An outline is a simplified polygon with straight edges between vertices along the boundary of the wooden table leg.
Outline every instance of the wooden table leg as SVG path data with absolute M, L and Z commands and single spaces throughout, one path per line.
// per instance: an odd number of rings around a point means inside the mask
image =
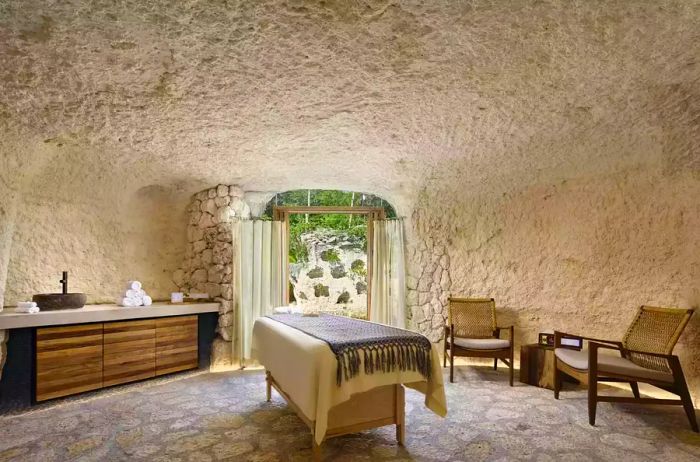
M 272 386 L 271 379 L 271 375 L 269 371 L 266 371 L 266 398 L 267 402 L 271 402 L 271 390 Z
M 396 435 L 397 441 L 400 446 L 404 446 L 405 438 L 405 426 L 402 424 L 397 424 L 396 427 Z
M 403 446 L 405 439 L 405 388 L 401 384 L 395 385 L 395 408 L 396 430 L 396 438 L 399 445 Z
M 313 431 L 311 435 L 312 443 L 311 441 L 312 447 L 312 457 L 314 462 L 321 462 L 322 458 L 322 454 L 321 447 L 320 445 L 316 443 L 315 434 L 314 436 Z

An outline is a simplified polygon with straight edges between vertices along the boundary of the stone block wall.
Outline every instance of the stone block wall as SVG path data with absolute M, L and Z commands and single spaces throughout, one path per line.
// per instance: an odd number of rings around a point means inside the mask
M 232 222 L 236 219 L 249 219 L 251 214 L 249 205 L 245 202 L 243 190 L 234 185 L 220 185 L 216 187 L 201 191 L 193 195 L 187 210 L 188 217 L 187 238 L 184 265 L 173 274 L 173 279 L 180 291 L 187 293 L 206 293 L 221 304 L 216 338 L 213 345 L 212 366 L 231 366 L 234 308 Z
M 442 337 L 447 318 L 447 308 L 452 282 L 450 274 L 450 258 L 445 243 L 432 237 L 420 238 L 417 227 L 421 219 L 418 214 L 414 214 L 413 220 L 408 226 L 413 225 L 413 230 L 407 232 L 406 247 L 407 272 L 406 285 L 406 298 L 407 312 L 410 319 L 409 326 L 413 329 L 424 334 L 433 342 L 439 341 Z
M 325 311 L 354 316 L 367 316 L 367 282 L 366 264 L 367 256 L 362 239 L 342 232 L 330 232 L 314 231 L 302 235 L 301 239 L 308 251 L 308 261 L 290 264 L 290 277 L 296 301 L 305 311 Z

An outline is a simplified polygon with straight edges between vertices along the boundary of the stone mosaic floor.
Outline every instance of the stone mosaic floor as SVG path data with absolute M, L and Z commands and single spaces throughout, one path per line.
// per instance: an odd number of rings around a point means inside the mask
M 119 461 L 123 460 L 166 461 L 306 461 L 310 455 L 310 437 L 307 429 L 276 394 L 271 404 L 264 401 L 264 384 L 262 371 L 243 372 L 202 373 L 117 388 L 80 398 L 45 405 L 23 414 L 0 417 L 0 461 Z M 700 436 L 691 432 L 681 408 L 601 404 L 596 428 L 587 424 L 585 392 L 580 390 L 562 391 L 562 400 L 555 402 L 550 391 L 519 384 L 513 388 L 507 386 L 506 372 L 465 366 L 457 369 L 457 383 L 447 385 L 449 416 L 442 420 L 423 407 L 422 396 L 410 389 L 407 393 L 407 445 L 402 449 L 395 444 L 393 426 L 331 440 L 325 445 L 324 456 L 327 461 L 500 461 L 523 460 L 552 461 L 700 461 Z

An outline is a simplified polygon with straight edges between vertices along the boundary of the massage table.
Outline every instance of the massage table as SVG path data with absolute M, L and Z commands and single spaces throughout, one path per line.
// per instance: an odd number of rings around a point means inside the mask
M 342 382 L 340 386 L 336 383 L 337 361 L 328 344 L 295 328 L 267 317 L 256 319 L 253 329 L 252 355 L 266 370 L 267 401 L 270 401 L 273 387 L 311 430 L 313 459 L 318 462 L 321 458 L 321 444 L 326 439 L 388 425 L 396 425 L 396 437 L 399 444 L 403 445 L 405 432 L 404 385 L 425 394 L 425 405 L 439 416 L 445 416 L 447 412 L 442 373 L 437 348 L 432 344 L 430 379 L 426 380 L 419 372 L 410 370 L 386 372 L 377 371 L 366 375 L 363 370 L 354 378 Z

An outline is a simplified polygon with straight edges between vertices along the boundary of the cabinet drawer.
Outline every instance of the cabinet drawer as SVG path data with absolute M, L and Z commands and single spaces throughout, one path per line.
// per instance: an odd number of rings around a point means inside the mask
M 43 401 L 119 384 L 131 382 L 169 373 L 198 368 L 198 315 L 170 317 L 41 328 L 36 328 L 36 401 Z
M 104 323 L 104 328 L 103 387 L 149 378 L 155 376 L 155 332 L 156 328 L 154 319 Z
M 40 328 L 36 332 L 36 400 L 41 401 L 91 390 L 102 388 L 103 348 L 103 323 L 93 324 Z
M 198 319 L 196 315 L 156 319 L 156 376 L 174 372 L 191 369 L 198 367 Z

